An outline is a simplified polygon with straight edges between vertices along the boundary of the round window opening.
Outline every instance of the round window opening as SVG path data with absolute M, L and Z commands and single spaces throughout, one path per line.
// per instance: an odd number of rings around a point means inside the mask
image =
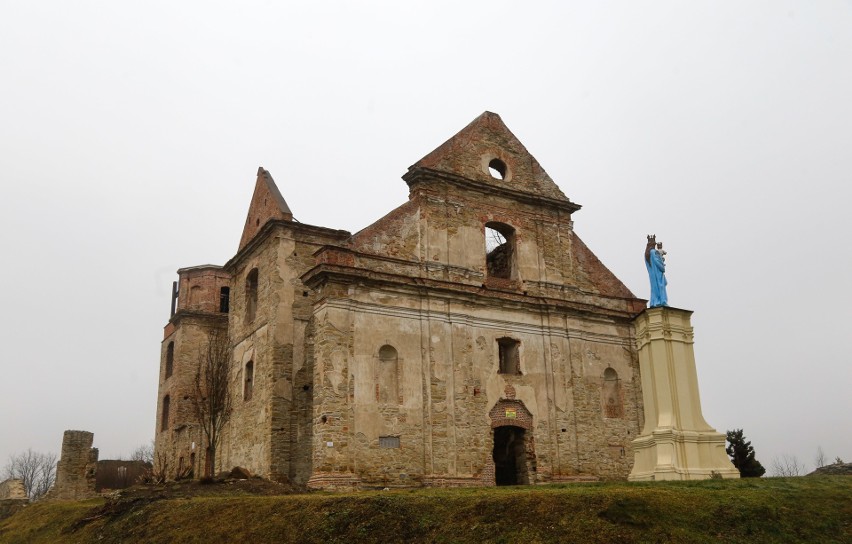
M 493 178 L 503 180 L 506 178 L 507 170 L 507 166 L 502 160 L 495 158 L 490 161 L 488 165 L 488 169 L 490 174 Z

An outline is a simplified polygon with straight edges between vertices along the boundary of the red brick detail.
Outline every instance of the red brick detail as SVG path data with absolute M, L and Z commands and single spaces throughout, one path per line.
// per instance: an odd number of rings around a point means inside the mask
M 355 267 L 355 256 L 351 251 L 327 246 L 317 252 L 316 255 L 317 264 L 327 264 L 352 267 Z
M 516 398 L 516 391 L 514 387 L 510 384 L 507 384 L 504 389 L 504 394 L 505 392 L 506 399 L 513 400 Z
M 262 228 L 269 220 L 281 220 L 292 221 L 292 214 L 269 172 L 260 167 L 258 171 L 256 184 L 250 205 L 243 233 L 240 240 L 239 249 L 243 248 Z
M 187 310 L 214 313 L 220 313 L 221 287 L 231 287 L 231 274 L 223 270 L 221 266 L 209 265 L 178 269 L 179 277 L 179 293 L 177 310 Z
M 529 431 L 532 431 L 532 415 L 525 406 L 522 401 L 507 399 L 500 399 L 490 411 L 489 415 L 491 419 L 491 428 L 506 426 L 513 426 L 522 428 Z
M 490 289 L 511 290 L 517 291 L 521 289 L 521 282 L 517 280 L 488 276 L 485 281 L 485 287 Z
M 515 191 L 525 192 L 567 202 L 566 197 L 541 166 L 503 122 L 499 115 L 486 111 L 451 138 L 416 163 L 410 169 L 428 169 L 455 175 L 478 182 L 501 187 Z M 494 179 L 482 165 L 482 157 L 499 158 L 508 166 L 506 179 Z
M 572 234 L 572 254 L 575 264 L 575 271 L 594 286 L 600 294 L 607 296 L 635 299 L 634 295 L 597 257 L 573 231 Z M 640 311 L 645 308 L 642 303 Z

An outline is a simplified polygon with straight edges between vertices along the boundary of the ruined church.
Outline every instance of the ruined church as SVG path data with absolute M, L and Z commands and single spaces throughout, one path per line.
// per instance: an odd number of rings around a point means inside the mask
M 156 453 L 169 461 L 171 475 L 204 473 L 205 441 L 192 409 L 193 379 L 212 330 L 226 336 L 230 350 L 232 411 L 216 455 L 215 472 L 241 466 L 263 477 L 326 489 L 417 486 L 483 486 L 627 478 L 634 464 L 633 442 L 643 429 L 643 398 L 633 320 L 646 305 L 616 278 L 573 231 L 573 216 L 581 207 L 569 199 L 495 113 L 486 112 L 412 166 L 402 177 L 409 188 L 408 200 L 356 234 L 297 222 L 270 173 L 260 168 L 238 249 L 226 264 L 195 266 L 179 269 L 170 316 L 162 343 L 156 425 Z

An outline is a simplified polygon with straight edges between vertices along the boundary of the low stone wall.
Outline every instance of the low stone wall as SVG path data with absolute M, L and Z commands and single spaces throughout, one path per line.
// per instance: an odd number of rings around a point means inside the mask
M 19 499 L 27 500 L 28 499 L 23 481 L 19 479 L 8 479 L 0 483 L 0 500 Z
M 0 521 L 10 516 L 27 505 L 29 501 L 24 486 L 23 481 L 18 479 L 11 479 L 0 482 Z

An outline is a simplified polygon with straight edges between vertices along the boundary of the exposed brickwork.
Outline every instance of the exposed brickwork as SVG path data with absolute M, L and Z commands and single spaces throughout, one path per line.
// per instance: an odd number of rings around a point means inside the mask
M 221 291 L 223 287 L 230 288 L 230 274 L 222 270 L 220 266 L 207 265 L 182 269 L 178 270 L 179 278 L 179 294 L 177 310 L 212 313 L 221 313 Z
M 260 167 L 258 171 L 256 184 L 239 247 L 241 250 L 270 220 L 279 220 L 292 221 L 292 214 L 287 204 L 273 180 L 269 172 Z
M 486 113 L 412 167 L 404 177 L 410 188 L 409 200 L 356 235 L 295 223 L 269 174 L 261 169 L 237 255 L 223 267 L 181 269 L 181 304 L 167 331 L 161 365 L 160 408 L 165 394 L 176 400 L 188 394 L 184 368 L 191 369 L 204 340 L 204 326 L 226 327 L 232 349 L 234 412 L 219 451 L 217 471 L 239 465 L 263 476 L 325 488 L 494 485 L 508 462 L 518 465 L 518 482 L 542 483 L 627 477 L 633 460 L 629 445 L 642 426 L 642 400 L 631 318 L 645 306 L 594 255 L 574 233 L 572 216 L 580 207 L 569 200 L 495 114 Z M 174 464 L 202 439 L 178 400 L 166 432 L 158 427 L 157 452 L 167 452 Z M 499 272 L 488 270 L 485 251 L 485 225 L 500 224 L 510 228 Z M 498 339 L 517 341 L 519 372 L 500 373 Z M 230 314 L 218 316 L 214 305 L 222 281 L 230 286 Z M 257 269 L 256 313 L 247 312 L 247 277 Z M 175 343 L 174 376 L 164 377 L 168 342 Z M 246 364 L 253 363 L 252 399 L 243 398 Z M 505 166 L 503 180 L 489 174 L 488 165 Z M 495 466 L 498 445 L 512 453 Z M 616 383 L 603 378 L 608 368 L 618 375 Z M 395 353 L 393 368 L 388 367 L 388 353 Z

